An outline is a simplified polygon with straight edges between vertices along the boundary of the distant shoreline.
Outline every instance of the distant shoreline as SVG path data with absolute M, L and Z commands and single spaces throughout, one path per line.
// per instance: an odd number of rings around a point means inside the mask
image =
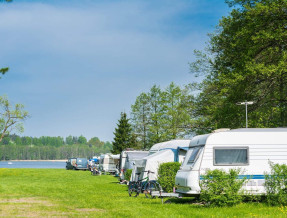
M 27 161 L 32 162 L 30 161 L 37 162 L 42 161 L 57 162 L 65 162 L 68 160 L 1 160 L 0 162 L 6 161 L 7 162 L 29 162 Z

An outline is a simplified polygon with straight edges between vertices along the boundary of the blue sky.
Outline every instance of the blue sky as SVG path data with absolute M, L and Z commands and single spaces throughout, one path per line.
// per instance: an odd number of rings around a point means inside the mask
M 194 60 L 193 49 L 203 49 L 208 39 L 207 33 L 213 32 L 216 25 L 221 17 L 228 14 L 229 9 L 223 0 L 113 0 L 109 1 L 99 0 L 38 0 L 14 0 L 13 4 L 0 3 L 0 67 L 10 67 L 10 71 L 0 80 L 0 92 L 8 96 L 11 102 L 24 104 L 31 116 L 25 123 L 25 131 L 22 135 L 33 136 L 54 136 L 83 135 L 88 138 L 96 136 L 105 141 L 112 141 L 114 129 L 122 111 L 129 113 L 131 104 L 135 102 L 136 97 L 142 92 L 148 91 L 154 84 L 165 87 L 172 81 L 179 85 L 188 84 L 196 79 L 189 72 L 188 62 Z

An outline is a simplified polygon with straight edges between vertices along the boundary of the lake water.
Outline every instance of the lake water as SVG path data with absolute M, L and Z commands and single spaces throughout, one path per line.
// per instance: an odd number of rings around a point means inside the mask
M 61 169 L 65 169 L 66 163 L 67 162 L 57 161 L 0 161 L 0 168 L 46 168 Z

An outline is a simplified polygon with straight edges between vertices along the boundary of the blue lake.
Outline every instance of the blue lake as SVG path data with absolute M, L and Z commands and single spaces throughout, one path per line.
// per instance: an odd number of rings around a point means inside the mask
M 0 168 L 46 168 L 61 169 L 65 169 L 66 163 L 67 162 L 57 161 L 0 161 Z

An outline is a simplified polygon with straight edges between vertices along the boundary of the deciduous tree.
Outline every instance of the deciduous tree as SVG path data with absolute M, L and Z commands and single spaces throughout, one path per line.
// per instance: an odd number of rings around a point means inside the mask
M 206 128 L 218 128 L 227 127 L 236 128 L 245 126 L 245 118 L 244 107 L 238 107 L 235 103 L 246 100 L 251 100 L 256 103 L 249 107 L 249 126 L 254 127 L 270 127 L 287 126 L 287 48 L 287 17 L 286 13 L 287 7 L 287 0 L 233 0 L 228 2 L 231 7 L 235 6 L 229 15 L 221 19 L 215 33 L 211 34 L 209 46 L 206 54 L 200 55 L 196 62 L 192 63 L 192 71 L 205 72 L 205 79 L 201 84 L 202 91 L 198 99 L 198 117 L 201 118 L 201 124 Z
M 78 138 L 78 143 L 81 144 L 86 144 L 87 143 L 87 139 L 82 135 Z
M 164 141 L 178 138 L 182 138 L 192 133 L 193 129 L 194 109 L 194 97 L 192 93 L 193 89 L 189 85 L 182 88 L 172 83 L 165 89 L 161 90 L 158 86 L 154 85 L 148 93 L 142 93 L 138 96 L 134 105 L 132 105 L 132 126 L 137 135 L 140 136 L 140 146 L 145 149 L 151 147 L 153 144 Z
M 28 116 L 28 112 L 24 110 L 24 106 L 20 104 L 12 105 L 11 104 L 8 100 L 8 98 L 4 96 L 5 97 L 0 97 L 0 143 L 3 138 L 6 135 L 13 131 L 23 132 L 24 128 L 23 127 L 23 122 Z
M 144 149 L 148 147 L 148 140 L 149 122 L 149 118 L 150 106 L 149 101 L 150 103 L 150 98 L 148 94 L 144 93 L 141 93 L 136 99 L 135 104 L 131 106 L 131 113 L 133 128 L 134 131 L 142 148 L 144 148 Z

